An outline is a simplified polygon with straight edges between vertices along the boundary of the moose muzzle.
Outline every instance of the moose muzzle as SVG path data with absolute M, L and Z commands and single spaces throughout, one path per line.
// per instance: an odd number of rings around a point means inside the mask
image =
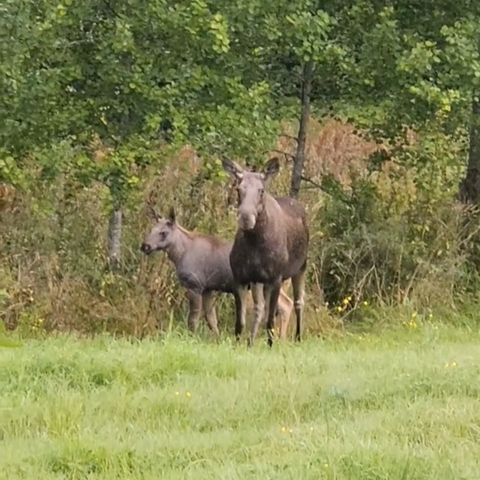
M 151 246 L 147 243 L 143 242 L 140 248 L 141 251 L 146 254 L 150 254 L 152 251 L 152 250 Z

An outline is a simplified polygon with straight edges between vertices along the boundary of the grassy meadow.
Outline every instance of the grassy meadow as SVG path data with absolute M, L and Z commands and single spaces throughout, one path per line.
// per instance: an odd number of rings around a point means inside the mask
M 116 339 L 107 335 L 89 339 L 63 335 L 24 341 L 22 348 L 0 350 L 0 478 L 9 480 L 32 479 L 223 479 L 388 479 L 477 480 L 480 469 L 480 354 L 478 330 L 429 322 L 412 329 L 403 325 L 378 334 L 345 334 L 335 339 L 308 338 L 300 344 L 276 343 L 270 352 L 261 338 L 252 350 L 234 346 L 228 337 L 216 344 L 206 338 L 188 338 L 174 332 L 161 337 L 139 340 Z
M 4 335 L 23 341 L 20 348 L 0 348 L 0 480 L 480 480 L 480 212 L 477 194 L 480 141 L 479 71 L 480 11 L 466 1 L 411 10 L 398 3 L 362 2 L 312 10 L 308 1 L 298 5 L 298 12 L 284 4 L 233 2 L 46 2 L 2 2 L 5 50 L 2 138 L 0 149 L 0 345 Z M 221 167 L 220 153 L 259 171 L 268 159 L 277 156 L 283 166 L 267 190 L 274 196 L 289 195 L 298 146 L 305 143 L 300 199 L 306 209 L 310 234 L 306 279 L 304 341 L 277 342 L 269 350 L 262 332 L 252 350 L 233 342 L 234 296 L 224 294 L 216 305 L 222 340 L 214 343 L 202 320 L 198 337 L 185 332 L 187 301 L 172 263 L 165 254 L 145 255 L 139 247 L 152 226 L 148 207 L 165 216 L 173 205 L 178 222 L 186 229 L 232 240 L 237 229 L 236 185 Z M 305 142 L 296 117 L 309 111 Z

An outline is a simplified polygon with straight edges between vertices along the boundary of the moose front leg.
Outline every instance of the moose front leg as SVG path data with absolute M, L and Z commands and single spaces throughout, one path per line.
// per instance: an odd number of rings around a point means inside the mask
M 247 299 L 248 289 L 246 285 L 245 286 L 239 285 L 236 289 L 234 293 L 235 301 L 236 321 L 235 326 L 235 332 L 236 340 L 239 341 L 241 337 L 244 327 L 246 323 L 246 317 Z
M 249 341 L 249 347 L 253 346 L 253 344 L 257 334 L 259 325 L 262 321 L 265 309 L 265 304 L 263 290 L 263 284 L 256 283 L 251 285 L 251 289 L 254 306 L 254 316 L 251 329 L 251 333 Z
M 267 332 L 267 342 L 269 347 L 273 347 L 275 313 L 276 313 L 278 301 L 281 285 L 281 280 L 274 283 L 264 286 L 264 293 L 266 305 L 268 306 L 267 311 L 267 326 L 266 324 Z

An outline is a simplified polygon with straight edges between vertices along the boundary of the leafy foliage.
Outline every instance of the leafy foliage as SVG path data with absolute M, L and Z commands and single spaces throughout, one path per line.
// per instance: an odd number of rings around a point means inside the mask
M 392 296 L 393 289 L 405 291 L 422 262 L 439 269 L 438 258 L 431 260 L 442 242 L 469 244 L 461 235 L 453 198 L 465 169 L 469 131 L 480 122 L 473 106 L 480 93 L 480 7 L 465 0 L 381 2 L 335 0 L 322 5 L 312 0 L 265 2 L 259 0 L 101 1 L 6 0 L 0 8 L 0 85 L 0 181 L 15 187 L 21 200 L 6 217 L 9 254 L 5 260 L 12 272 L 16 267 L 10 260 L 29 246 L 59 262 L 50 281 L 62 275 L 82 278 L 83 289 L 94 296 L 118 281 L 120 296 L 136 282 L 138 258 L 132 253 L 141 224 L 130 219 L 139 213 L 139 204 L 154 197 L 165 203 L 177 203 L 191 217 L 184 220 L 221 233 L 232 233 L 229 225 L 219 225 L 218 218 L 225 218 L 223 177 L 216 158 L 220 152 L 241 158 L 254 167 L 263 162 L 265 154 L 278 146 L 279 133 L 299 115 L 303 66 L 313 64 L 312 115 L 320 119 L 331 115 L 355 125 L 365 141 L 373 138 L 381 147 L 348 187 L 334 177 L 312 178 L 312 185 L 322 184 L 324 191 L 302 192 L 309 206 L 321 203 L 323 208 L 313 219 L 313 234 L 325 233 L 326 248 L 313 247 L 316 269 L 327 262 L 325 282 L 335 302 L 360 286 L 351 274 L 353 262 L 365 273 L 374 266 L 387 279 L 381 293 L 372 287 L 366 295 Z M 126 213 L 125 234 L 123 271 L 105 281 L 103 269 L 104 229 L 109 213 L 117 208 Z M 456 284 L 466 264 L 459 248 L 450 249 L 450 284 Z M 178 152 L 188 144 L 199 156 L 179 168 Z M 162 196 L 146 187 L 157 176 L 173 183 L 156 185 Z M 169 298 L 175 297 L 170 276 L 162 285 Z M 279 149 L 292 156 L 293 147 Z M 115 314 L 101 314 L 111 322 Z

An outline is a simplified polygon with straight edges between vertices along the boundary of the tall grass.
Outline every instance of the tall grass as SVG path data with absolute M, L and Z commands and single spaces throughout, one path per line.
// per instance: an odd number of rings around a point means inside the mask
M 398 146 L 378 145 L 364 138 L 349 124 L 330 120 L 321 122 L 312 121 L 308 137 L 306 170 L 301 197 L 307 208 L 311 235 L 307 290 L 307 327 L 310 331 L 323 332 L 339 325 L 347 318 L 363 318 L 362 304 L 411 306 L 415 309 L 456 308 L 465 301 L 478 301 L 472 244 L 478 244 L 478 222 L 465 223 L 465 214 L 452 197 L 462 173 L 464 139 L 440 134 L 413 135 L 410 143 Z M 141 337 L 152 332 L 169 330 L 172 321 L 184 324 L 186 304 L 171 264 L 162 253 L 146 258 L 139 250 L 140 241 L 151 226 L 145 212 L 145 204 L 150 201 L 163 213 L 174 204 L 179 221 L 186 227 L 232 239 L 235 231 L 235 217 L 230 184 L 201 168 L 201 162 L 189 146 L 174 155 L 160 150 L 151 154 L 157 157 L 155 165 L 139 173 L 140 186 L 123 205 L 124 220 L 121 270 L 113 275 L 107 268 L 108 191 L 104 185 L 94 184 L 88 188 L 80 187 L 66 171 L 54 183 L 42 179 L 37 159 L 25 160 L 26 168 L 36 180 L 28 192 L 13 192 L 9 189 L 0 189 L 1 241 L 0 274 L 0 316 L 10 328 L 20 327 L 25 332 L 37 329 L 39 321 L 47 331 L 116 332 Z M 273 194 L 288 194 L 291 156 L 296 143 L 287 137 L 279 137 L 275 154 L 284 160 L 281 174 L 270 187 Z M 233 328 L 232 299 L 224 294 L 217 302 L 222 330 Z M 60 145 L 57 149 L 37 153 L 38 157 L 56 155 L 61 162 L 75 151 Z M 98 142 L 92 146 L 94 159 L 102 158 L 109 153 Z M 379 152 L 387 155 L 388 161 L 377 167 L 370 156 Z M 284 126 L 288 134 L 296 132 L 293 126 Z

